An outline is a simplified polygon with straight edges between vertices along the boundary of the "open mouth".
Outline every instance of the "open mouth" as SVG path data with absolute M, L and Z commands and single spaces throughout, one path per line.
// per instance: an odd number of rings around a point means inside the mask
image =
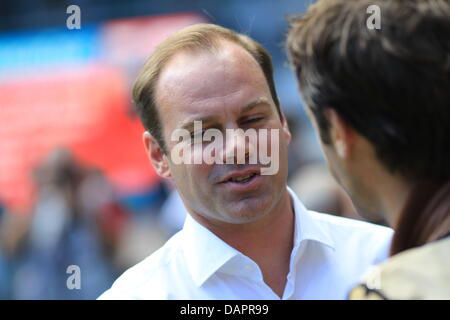
M 244 176 L 237 177 L 231 178 L 227 181 L 226 182 L 243 183 L 245 183 L 249 181 L 254 177 L 257 175 L 255 173 L 251 173 Z
M 254 169 L 244 170 L 240 172 L 236 172 L 232 173 L 222 181 L 221 186 L 223 186 L 225 192 L 230 192 L 235 194 L 245 192 L 253 192 L 259 189 L 263 186 L 265 181 L 258 170 Z

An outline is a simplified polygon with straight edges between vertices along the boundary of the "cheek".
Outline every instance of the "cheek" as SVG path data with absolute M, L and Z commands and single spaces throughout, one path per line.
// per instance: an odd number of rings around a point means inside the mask
M 342 170 L 339 163 L 336 158 L 335 153 L 331 151 L 330 152 L 329 147 L 324 147 L 324 153 L 326 157 L 329 170 L 332 175 L 338 184 L 339 184 L 346 189 L 344 183 L 342 175 Z
M 201 164 L 198 165 L 194 164 L 188 164 L 184 165 L 173 165 L 173 171 L 171 168 L 172 175 L 177 185 L 186 188 L 190 189 L 188 192 L 195 193 L 201 189 L 204 189 L 203 185 L 207 186 L 207 189 L 209 183 L 208 179 L 211 169 L 211 165 Z

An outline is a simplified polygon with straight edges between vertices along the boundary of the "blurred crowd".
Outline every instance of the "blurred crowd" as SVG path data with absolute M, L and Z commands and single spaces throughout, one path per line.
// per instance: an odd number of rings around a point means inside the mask
M 129 213 L 118 201 L 110 185 L 102 172 L 93 168 L 84 168 L 73 158 L 68 150 L 58 149 L 53 152 L 35 169 L 33 178 L 36 186 L 36 195 L 32 213 L 19 215 L 5 210 L 2 215 L 0 224 L 1 250 L 0 256 L 1 292 L 2 298 L 23 299 L 68 299 L 93 298 L 103 290 L 118 274 L 120 268 L 116 259 L 118 245 L 123 237 L 123 232 L 130 218 Z M 81 290 L 68 290 L 66 284 L 66 268 L 71 265 L 78 265 L 82 273 Z

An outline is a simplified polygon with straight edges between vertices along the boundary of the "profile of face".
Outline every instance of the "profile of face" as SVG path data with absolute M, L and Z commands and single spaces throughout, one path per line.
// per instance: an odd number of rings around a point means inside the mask
M 213 223 L 242 224 L 256 221 L 272 212 L 286 193 L 287 167 L 287 147 L 290 141 L 290 134 L 285 120 L 281 120 L 272 98 L 268 84 L 260 67 L 251 55 L 237 44 L 224 41 L 217 52 L 201 51 L 182 51 L 174 55 L 168 62 L 162 71 L 156 87 L 156 102 L 167 149 L 165 154 L 152 136 L 146 132 L 144 139 L 150 158 L 159 175 L 165 178 L 172 179 L 187 209 L 193 216 Z M 254 129 L 258 132 L 265 128 L 269 132 L 278 131 L 278 148 L 271 151 L 270 133 L 266 145 L 269 154 L 278 152 L 276 159 L 279 163 L 277 173 L 270 175 L 261 175 L 262 164 L 258 162 L 252 164 L 247 161 L 243 164 L 229 160 L 238 154 L 238 150 L 243 151 L 247 159 L 261 147 L 261 138 L 253 142 L 235 135 L 232 139 L 225 138 L 215 157 L 223 159 L 223 163 L 207 163 L 203 161 L 191 163 L 177 163 L 173 161 L 171 152 L 178 142 L 171 139 L 172 134 L 175 130 L 186 129 L 195 136 L 199 133 L 194 131 L 195 121 L 201 121 L 203 130 L 214 129 L 219 130 L 225 136 L 228 129 Z M 204 148 L 212 142 L 202 141 L 192 146 L 193 150 L 199 146 Z
M 378 222 L 382 217 L 381 213 L 375 202 L 370 185 L 373 183 L 377 171 L 373 166 L 376 161 L 376 156 L 373 148 L 369 142 L 352 128 L 332 109 L 327 109 L 325 115 L 329 124 L 328 135 L 330 139 L 329 143 L 324 143 L 323 139 L 320 140 L 321 146 L 326 158 L 329 169 L 335 179 L 346 192 L 352 200 L 353 204 L 359 215 L 371 221 Z M 323 133 L 318 125 L 314 113 L 307 107 L 308 114 L 318 134 L 322 137 Z

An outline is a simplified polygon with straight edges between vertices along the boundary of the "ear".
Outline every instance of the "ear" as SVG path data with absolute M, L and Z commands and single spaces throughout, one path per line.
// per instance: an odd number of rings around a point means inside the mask
M 352 127 L 348 125 L 346 121 L 332 108 L 328 108 L 325 112 L 327 118 L 330 124 L 330 138 L 338 156 L 344 159 L 348 159 L 352 152 L 354 145 L 355 137 L 355 133 Z
M 292 136 L 290 132 L 289 127 L 286 116 L 283 114 L 282 113 L 282 118 L 281 120 L 283 129 L 282 129 L 287 141 L 287 146 L 291 142 Z
M 168 163 L 168 159 L 163 150 L 159 144 L 153 136 L 146 130 L 143 134 L 143 140 L 146 152 L 150 160 L 158 175 L 166 179 L 171 177 L 170 169 Z

